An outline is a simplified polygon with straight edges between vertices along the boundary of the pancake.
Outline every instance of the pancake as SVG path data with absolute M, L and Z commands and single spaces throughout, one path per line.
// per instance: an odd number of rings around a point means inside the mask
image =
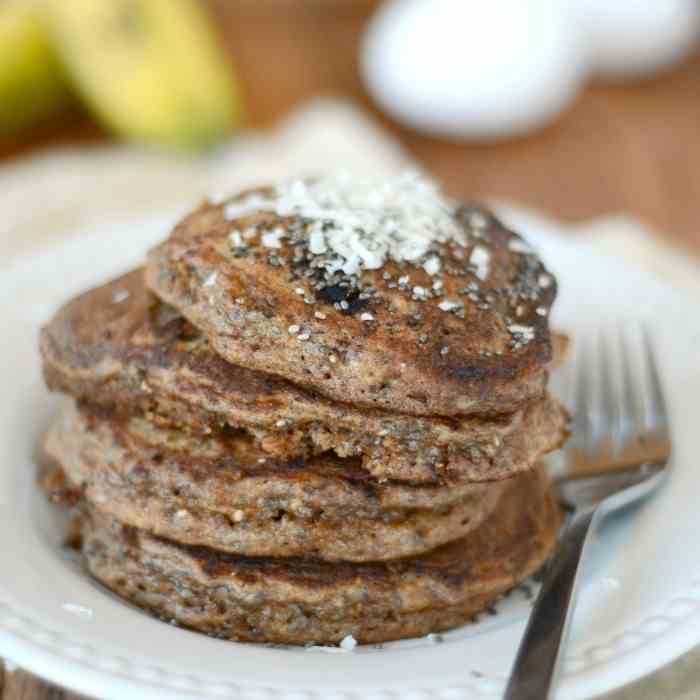
M 277 375 L 335 401 L 422 416 L 506 413 L 543 397 L 552 350 L 547 317 L 556 293 L 556 282 L 530 247 L 487 211 L 446 201 L 430 182 L 420 177 L 401 176 L 373 183 L 338 177 L 293 182 L 245 193 L 220 204 L 205 203 L 176 226 L 168 239 L 150 252 L 146 273 L 147 285 L 204 333 L 217 353 L 233 364 Z
M 131 413 L 140 413 L 167 427 L 204 434 L 221 429 L 222 424 L 245 429 L 268 454 L 285 460 L 334 450 L 341 457 L 360 457 L 364 469 L 376 479 L 399 480 L 416 484 L 500 479 L 529 468 L 541 454 L 560 446 L 565 436 L 567 418 L 562 408 L 549 397 L 533 401 L 508 414 L 486 416 L 422 417 L 354 406 L 349 403 L 331 401 L 278 377 L 230 364 L 216 354 L 207 340 L 176 311 L 145 290 L 142 270 L 136 270 L 67 303 L 42 330 L 40 344 L 48 387 Z
M 209 549 L 176 544 L 122 524 L 94 508 L 85 508 L 82 526 L 83 538 L 82 549 L 87 568 L 96 578 L 124 598 L 168 621 L 225 639 L 292 644 L 337 643 L 349 634 L 362 643 L 376 643 L 447 630 L 467 621 L 542 565 L 554 544 L 560 516 L 541 470 L 510 480 L 496 511 L 468 536 L 422 556 L 384 563 L 336 564 L 294 558 L 280 559 L 243 557 L 219 553 Z
M 196 438 L 155 427 L 140 418 L 119 419 L 103 411 L 72 407 L 65 411 L 48 434 L 45 451 L 63 469 L 69 485 L 84 498 L 121 522 L 182 543 L 203 545 L 224 551 L 255 556 L 307 556 L 326 560 L 373 561 L 416 555 L 468 534 L 494 509 L 506 482 L 469 484 L 457 489 L 415 488 L 403 485 L 377 484 L 356 462 L 325 456 L 287 464 L 266 457 L 245 435 L 235 434 Z

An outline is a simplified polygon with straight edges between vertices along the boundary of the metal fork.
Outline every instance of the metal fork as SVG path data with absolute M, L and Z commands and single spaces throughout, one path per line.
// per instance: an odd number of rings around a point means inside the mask
M 597 343 L 583 340 L 574 372 L 572 435 L 564 455 L 564 472 L 557 484 L 561 503 L 571 514 L 544 575 L 543 585 L 534 606 L 511 673 L 504 700 L 545 700 L 550 696 L 573 607 L 578 574 L 589 533 L 603 516 L 638 501 L 656 490 L 664 479 L 671 451 L 669 422 L 657 364 L 648 332 L 641 328 L 634 346 L 621 327 L 617 333 L 617 353 L 611 352 L 611 342 L 600 332 Z

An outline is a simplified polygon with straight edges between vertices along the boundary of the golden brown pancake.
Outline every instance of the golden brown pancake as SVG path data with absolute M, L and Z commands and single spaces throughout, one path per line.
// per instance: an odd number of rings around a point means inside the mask
M 304 457 L 332 450 L 341 457 L 361 457 L 363 467 L 376 478 L 419 483 L 440 483 L 504 478 L 515 472 L 528 469 L 541 454 L 562 444 L 567 420 L 562 408 L 548 397 L 524 405 L 511 414 L 462 417 L 421 417 L 358 407 L 348 403 L 330 401 L 275 376 L 233 365 L 220 358 L 203 336 L 170 307 L 163 304 L 144 288 L 141 270 L 136 270 L 68 302 L 41 332 L 41 350 L 48 387 L 100 405 L 117 407 L 123 412 L 141 414 L 165 426 L 206 434 L 225 425 L 244 428 L 269 455 L 285 459 Z
M 484 209 L 455 204 L 428 193 L 424 182 L 387 181 L 377 191 L 378 203 L 358 185 L 339 185 L 335 178 L 247 192 L 222 204 L 206 203 L 176 226 L 168 239 L 149 253 L 146 276 L 148 286 L 205 334 L 215 351 L 233 364 L 277 375 L 333 400 L 424 416 L 505 413 L 544 396 L 547 366 L 552 353 L 547 315 L 556 293 L 556 282 L 531 248 Z M 396 229 L 388 238 L 411 237 L 377 268 L 357 267 L 359 256 L 372 258 L 375 241 L 393 220 Z M 348 250 L 345 258 L 329 256 L 328 247 L 333 236 L 342 235 Z M 377 230 L 348 230 L 341 218 L 376 221 Z M 421 236 L 430 242 L 424 255 L 409 261 L 396 259 L 421 242 Z M 430 213 L 414 223 L 412 197 Z M 341 201 L 340 210 L 324 210 L 324 200 Z M 400 202 L 392 209 L 392 196 Z
M 90 573 L 121 596 L 166 620 L 225 639 L 292 644 L 337 643 L 349 634 L 362 643 L 374 643 L 446 630 L 463 624 L 542 565 L 554 544 L 560 516 L 541 470 L 511 479 L 494 513 L 466 537 L 422 556 L 381 563 L 337 564 L 293 558 L 251 558 L 219 553 L 206 548 L 180 545 L 127 526 L 91 507 L 84 511 L 82 551 Z
M 260 556 L 307 556 L 326 560 L 371 561 L 417 555 L 467 534 L 491 513 L 507 481 L 467 484 L 453 490 L 375 482 L 355 461 L 326 455 L 287 463 L 270 458 L 252 444 L 251 438 L 237 433 L 195 437 L 180 432 L 158 428 L 140 417 L 120 418 L 104 410 L 86 407 L 67 409 L 49 431 L 45 451 L 62 469 L 70 486 L 105 513 L 127 524 L 182 543 L 198 544 L 233 553 Z

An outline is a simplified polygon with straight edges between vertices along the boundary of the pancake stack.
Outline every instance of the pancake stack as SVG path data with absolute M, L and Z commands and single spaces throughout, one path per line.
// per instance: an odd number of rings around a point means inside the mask
M 68 504 L 79 517 L 83 557 L 92 575 L 123 597 L 165 619 L 221 638 L 290 644 L 373 643 L 442 631 L 464 623 L 541 566 L 553 546 L 560 516 L 538 458 L 561 445 L 566 436 L 566 413 L 546 392 L 553 341 L 547 321 L 557 285 L 529 245 L 481 207 L 453 203 L 423 176 L 409 174 L 376 183 L 342 176 L 288 182 L 203 205 L 178 224 L 142 267 L 68 302 L 41 332 L 41 348 L 47 385 L 74 398 L 47 434 L 46 450 L 56 467 L 44 484 L 54 498 Z

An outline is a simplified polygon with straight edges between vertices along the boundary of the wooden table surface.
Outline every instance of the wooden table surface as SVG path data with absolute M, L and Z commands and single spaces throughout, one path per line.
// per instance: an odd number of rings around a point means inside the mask
M 700 53 L 669 74 L 630 85 L 589 85 L 572 108 L 556 124 L 539 133 L 518 140 L 498 144 L 450 143 L 410 133 L 378 114 L 363 91 L 357 68 L 357 48 L 362 29 L 377 0 L 337 0 L 332 7 L 320 0 L 237 0 L 208 0 L 219 17 L 224 41 L 243 81 L 250 124 L 256 127 L 270 127 L 291 109 L 314 95 L 350 96 L 362 104 L 399 138 L 403 145 L 456 196 L 471 198 L 508 198 L 540 209 L 567 221 L 624 210 L 645 220 L 680 248 L 700 256 Z M 78 109 L 60 121 L 36 131 L 22 142 L 0 144 L 0 164 L 56 144 L 100 141 L 108 137 Z M 56 689 L 22 672 L 3 673 L 0 667 L 0 700 L 73 700 L 78 696 Z

